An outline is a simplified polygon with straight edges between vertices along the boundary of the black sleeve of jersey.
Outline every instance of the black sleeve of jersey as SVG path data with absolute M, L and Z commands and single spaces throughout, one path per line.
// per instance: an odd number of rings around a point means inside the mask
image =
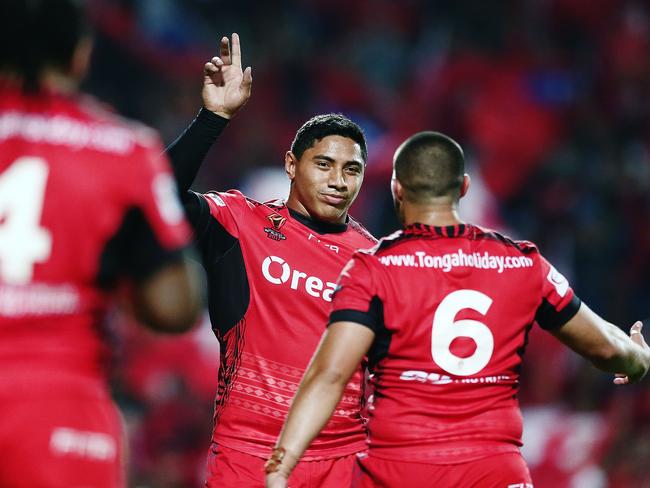
M 166 149 L 166 153 L 170 159 L 175 178 L 181 197 L 185 200 L 185 194 L 194 180 L 206 155 L 211 147 L 228 123 L 228 120 L 202 108 L 197 116 L 182 134 Z
M 576 315 L 581 305 L 581 301 L 578 297 L 574 295 L 571 301 L 559 312 L 544 298 L 536 313 L 535 318 L 541 328 L 547 330 L 554 330 L 559 328 L 565 324 Z
M 335 322 L 346 321 L 357 323 L 365 326 L 371 329 L 375 334 L 375 338 L 368 353 L 368 365 L 371 371 L 388 353 L 392 338 L 392 332 L 387 329 L 384 321 L 383 304 L 378 296 L 374 296 L 371 301 L 368 311 L 362 311 L 346 309 L 334 311 L 330 315 L 328 326 Z
M 147 278 L 164 266 L 176 263 L 181 261 L 184 249 L 167 250 L 160 243 L 140 208 L 133 207 L 126 212 L 121 225 L 116 233 L 107 243 L 100 257 L 100 264 L 97 279 L 98 285 L 104 289 L 110 289 L 120 277 L 127 277 L 139 282 Z
M 190 191 L 188 191 L 189 200 L 185 203 L 185 207 L 195 231 L 195 236 L 205 270 L 208 281 L 208 306 L 212 325 L 220 340 L 243 319 L 250 302 L 250 290 L 241 245 L 238 239 L 230 234 L 210 213 L 209 205 L 203 196 Z
M 376 333 L 381 329 L 384 328 L 383 309 L 383 305 L 379 297 L 374 296 L 371 301 L 367 311 L 363 311 L 347 309 L 333 311 L 330 315 L 328 326 L 335 322 L 343 321 L 354 322 L 366 326 Z

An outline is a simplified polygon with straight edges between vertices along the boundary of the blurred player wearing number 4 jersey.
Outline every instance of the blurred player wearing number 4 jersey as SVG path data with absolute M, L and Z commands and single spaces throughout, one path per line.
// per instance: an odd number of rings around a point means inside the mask
M 360 189 L 366 162 L 366 143 L 361 129 L 345 117 L 334 114 L 317 116 L 302 126 L 285 158 L 285 170 L 292 184 L 287 201 L 257 202 L 236 191 L 201 194 L 187 191 L 207 150 L 228 120 L 245 104 L 250 94 L 252 80 L 250 68 L 242 71 L 239 38 L 233 33 L 231 53 L 228 38 L 222 39 L 221 56 L 206 64 L 203 93 L 205 107 L 185 133 L 168 149 L 180 190 L 185 192 L 184 205 L 194 228 L 208 278 L 209 307 L 212 325 L 222 347 L 212 443 L 208 459 L 207 487 L 262 487 L 264 483 L 264 458 L 278 434 L 298 384 L 323 330 L 337 275 L 356 249 L 372 246 L 376 241 L 346 213 Z M 296 471 L 294 487 L 336 488 L 349 484 L 356 453 L 365 449 L 365 431 L 361 416 L 361 373 L 357 371 L 332 419 L 315 442 Z
M 122 462 L 121 421 L 109 394 L 103 362 L 107 353 L 100 322 L 108 304 L 108 293 L 120 278 L 132 278 L 132 307 L 140 320 L 154 329 L 170 332 L 186 331 L 197 319 L 201 309 L 199 283 L 185 256 L 190 230 L 185 221 L 167 162 L 160 157 L 161 145 L 154 131 L 118 118 L 75 90 L 87 65 L 91 48 L 81 7 L 73 0 L 3 0 L 0 4 L 0 412 L 0 486 L 12 488 L 97 487 L 115 488 L 125 485 Z
M 567 280 L 546 261 L 531 242 L 511 240 L 499 234 L 459 220 L 457 203 L 469 188 L 469 177 L 463 174 L 463 152 L 456 142 L 439 133 L 423 132 L 407 140 L 395 153 L 392 193 L 404 229 L 382 240 L 372 251 L 357 251 L 342 273 L 333 302 L 329 326 L 294 399 L 288 419 L 266 466 L 268 488 L 286 487 L 293 466 L 328 419 L 348 378 L 367 353 L 375 388 L 370 410 L 368 454 L 359 456 L 352 487 L 428 487 L 527 488 L 533 486 L 525 463 L 520 454 L 522 423 L 516 397 L 520 367 L 529 331 L 535 322 L 603 370 L 617 373 L 614 383 L 621 384 L 641 380 L 650 366 L 650 351 L 641 334 L 641 322 L 633 324 L 630 337 L 598 316 L 576 297 Z

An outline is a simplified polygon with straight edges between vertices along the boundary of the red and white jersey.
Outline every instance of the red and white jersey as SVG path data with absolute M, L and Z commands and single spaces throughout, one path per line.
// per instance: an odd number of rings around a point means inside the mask
M 511 240 L 499 234 L 471 225 L 433 227 L 415 224 L 384 239 L 372 251 L 356 253 L 341 275 L 339 287 L 334 298 L 330 322 L 349 321 L 370 327 L 377 334 L 369 354 L 374 395 L 369 408 L 369 445 L 373 455 L 389 459 L 448 464 L 472 461 L 492 454 L 516 451 L 521 444 L 522 424 L 517 399 L 519 373 L 528 333 L 534 322 L 547 330 L 562 326 L 577 312 L 580 302 L 563 276 L 545 260 L 531 242 Z
M 65 393 L 67 388 L 80 388 L 100 394 L 103 387 L 101 317 L 107 306 L 107 292 L 120 276 L 143 277 L 171 259 L 177 260 L 180 248 L 186 246 L 190 234 L 167 162 L 161 157 L 162 147 L 154 132 L 142 126 L 126 122 L 100 107 L 93 100 L 45 93 L 29 95 L 0 86 L 0 393 L 19 397 L 32 391 Z
M 324 330 L 338 275 L 355 250 L 372 246 L 377 242 L 352 219 L 348 224 L 329 224 L 311 221 L 288 209 L 281 201 L 262 204 L 246 198 L 238 190 L 223 193 L 195 194 L 204 214 L 197 225 L 197 237 L 209 281 L 209 306 L 212 325 L 221 344 L 221 363 L 215 413 L 214 442 L 251 454 L 265 457 L 275 443 L 296 390 Z M 307 460 L 337 457 L 365 449 L 365 431 L 360 413 L 361 396 L 361 377 L 359 372 L 348 385 L 332 419 L 305 455 Z

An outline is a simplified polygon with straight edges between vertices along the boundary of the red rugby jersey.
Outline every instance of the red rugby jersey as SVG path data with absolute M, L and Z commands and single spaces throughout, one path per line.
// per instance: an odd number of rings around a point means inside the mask
M 32 392 L 64 394 L 71 390 L 103 395 L 103 345 L 100 319 L 107 305 L 107 291 L 119 276 L 144 277 L 163 263 L 179 259 L 179 249 L 187 244 L 190 232 L 184 218 L 167 161 L 160 157 L 162 146 L 152 130 L 123 120 L 111 114 L 89 98 L 70 97 L 46 93 L 28 95 L 0 86 L 0 395 L 18 396 Z
M 324 330 L 337 276 L 356 249 L 372 247 L 377 242 L 360 225 L 350 219 L 349 224 L 328 224 L 312 221 L 290 210 L 280 201 L 261 204 L 247 198 L 236 190 L 223 193 L 195 194 L 194 213 L 203 214 L 193 219 L 209 282 L 209 306 L 212 325 L 221 345 L 221 357 L 213 439 L 217 443 L 258 456 L 267 456 L 279 433 L 298 385 Z M 346 389 L 332 419 L 307 452 L 304 460 L 311 460 L 342 456 L 365 449 L 365 431 L 360 414 L 361 392 L 361 375 L 357 373 Z
M 335 295 L 330 322 L 351 321 L 370 327 L 377 334 L 369 354 L 374 394 L 369 410 L 369 445 L 373 455 L 389 459 L 447 464 L 466 462 L 497 453 L 516 451 L 521 444 L 522 422 L 516 397 L 520 367 L 529 331 L 534 322 L 547 329 L 561 327 L 579 310 L 580 302 L 564 277 L 547 262 L 531 242 L 516 241 L 476 226 L 463 224 L 441 228 L 415 224 L 384 239 L 372 251 L 356 253 L 341 275 L 339 288 Z

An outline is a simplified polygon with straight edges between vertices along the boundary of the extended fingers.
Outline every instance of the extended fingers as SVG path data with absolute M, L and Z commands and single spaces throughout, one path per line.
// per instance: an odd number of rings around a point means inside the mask
M 232 53 L 231 51 L 232 56 L 231 60 L 232 64 L 236 66 L 241 67 L 241 50 L 240 41 L 239 37 L 237 33 L 233 33 L 232 36 Z
M 224 64 L 228 65 L 232 63 L 230 45 L 228 37 L 224 36 L 221 40 L 220 47 L 220 56 Z

